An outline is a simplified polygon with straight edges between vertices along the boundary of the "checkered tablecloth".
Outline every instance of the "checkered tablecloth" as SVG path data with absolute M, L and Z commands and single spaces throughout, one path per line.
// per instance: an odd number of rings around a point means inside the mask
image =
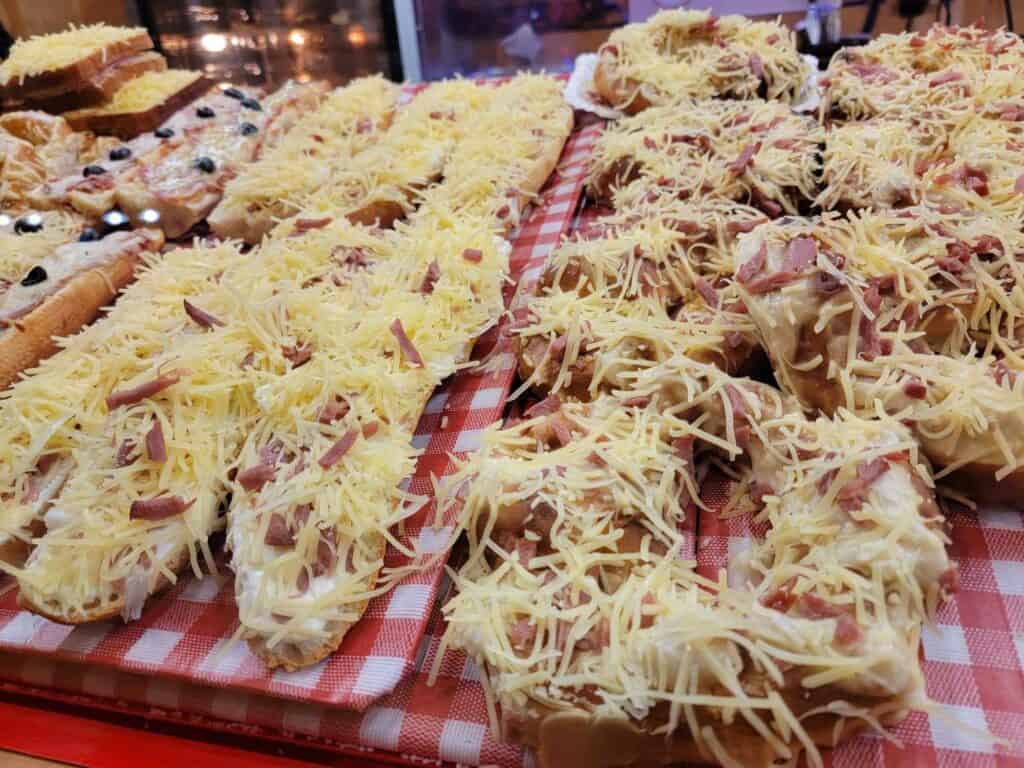
M 140 620 L 126 625 L 116 621 L 71 628 L 18 609 L 15 589 L 8 589 L 0 599 L 0 649 L 47 655 L 51 658 L 146 673 L 154 680 L 169 678 L 361 710 L 394 688 L 413 668 L 419 643 L 436 600 L 444 565 L 440 562 L 405 578 L 391 591 L 371 602 L 364 616 L 347 635 L 339 651 L 318 664 L 293 672 L 271 671 L 241 642 L 229 642 L 238 625 L 230 571 L 221 564 L 220 573 L 198 580 L 188 574 L 171 590 L 149 602 Z M 454 470 L 453 457 L 462 457 L 476 448 L 483 429 L 501 418 L 515 371 L 514 357 L 505 350 L 507 319 L 478 342 L 474 357 L 478 360 L 489 354 L 489 365 L 455 375 L 429 399 L 412 442 L 423 452 L 409 481 L 409 492 L 432 498 L 432 477 L 442 478 Z M 514 236 L 510 267 L 513 281 L 531 282 L 573 219 L 580 195 L 585 161 L 598 128 L 577 131 L 568 142 L 556 171 L 543 190 L 531 216 Z M 450 543 L 452 528 L 432 529 L 435 511 L 432 499 L 405 522 L 400 540 L 426 554 L 435 553 Z M 390 546 L 385 557 L 385 568 L 406 564 L 406 558 Z M 514 300 L 516 282 L 509 282 L 506 300 Z
M 407 582 L 372 605 L 366 629 L 357 633 L 330 662 L 305 674 L 308 685 L 258 674 L 226 687 L 223 679 L 194 672 L 166 674 L 163 665 L 127 660 L 143 634 L 186 616 L 219 615 L 221 624 L 209 631 L 214 644 L 234 625 L 230 591 L 219 590 L 213 582 L 189 582 L 153 605 L 164 607 L 141 626 L 133 627 L 65 630 L 13 610 L 10 593 L 0 603 L 0 679 L 7 690 L 162 720 L 307 744 L 411 764 L 440 761 L 517 768 L 531 763 L 521 750 L 498 742 L 489 731 L 484 695 L 475 666 L 461 653 L 449 651 L 442 660 L 438 682 L 431 688 L 426 682 L 443 630 L 439 609 L 445 598 L 446 583 L 439 572 Z M 923 632 L 922 659 L 928 693 L 937 706 L 934 714 L 913 713 L 890 733 L 901 745 L 869 733 L 849 742 L 827 757 L 832 765 L 847 768 L 1024 766 L 1024 512 L 991 508 L 981 512 L 957 511 L 951 517 L 952 554 L 961 566 L 961 592 Z M 503 360 L 483 385 L 457 379 L 434 397 L 419 427 L 425 453 L 414 481 L 449 470 L 448 452 L 473 449 L 481 428 L 499 415 L 511 375 L 511 359 Z M 574 136 L 536 216 L 524 228 L 514 248 L 513 271 L 531 283 L 577 207 L 585 157 L 599 129 L 590 126 Z M 703 573 L 713 575 L 757 532 L 747 515 L 721 519 L 712 511 L 693 512 L 697 544 L 688 552 Z M 729 487 L 713 477 L 705 485 L 705 500 L 714 508 L 723 503 Z M 328 705 L 330 685 L 347 686 L 337 700 L 366 709 L 351 712 Z M 189 641 L 170 638 L 168 658 L 186 658 Z M 240 671 L 251 669 L 245 648 L 228 653 Z M 987 731 L 1007 742 L 996 747 L 975 735 Z M 447 537 L 422 528 L 417 535 L 439 543 Z M 411 650 L 398 656 L 392 649 L 400 646 Z M 42 652 L 24 653 L 31 642 Z

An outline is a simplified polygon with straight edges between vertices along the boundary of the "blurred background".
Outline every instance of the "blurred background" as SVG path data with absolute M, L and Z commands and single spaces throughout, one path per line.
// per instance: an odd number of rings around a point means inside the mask
M 576 54 L 595 50 L 613 27 L 644 18 L 662 7 L 710 8 L 719 13 L 739 12 L 751 15 L 778 15 L 804 33 L 804 45 L 829 54 L 841 34 L 847 43 L 875 34 L 929 26 L 936 20 L 970 23 L 984 18 L 990 26 L 1000 26 L 1015 15 L 1024 21 L 1024 0 L 911 0 L 810 2 L 806 0 L 367 0 L 211 0 L 196 3 L 177 0 L 1 0 L 0 5 L 0 56 L 4 55 L 12 38 L 61 30 L 71 23 L 141 24 L 147 27 L 172 66 L 202 70 L 214 79 L 274 86 L 289 78 L 304 80 L 323 78 L 339 84 L 362 74 L 381 72 L 396 80 L 432 80 L 456 74 L 467 76 L 501 75 L 524 69 L 569 71 Z

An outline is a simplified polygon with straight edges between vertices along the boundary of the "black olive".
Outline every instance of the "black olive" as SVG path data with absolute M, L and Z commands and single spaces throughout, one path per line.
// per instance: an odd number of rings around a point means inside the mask
M 212 158 L 204 156 L 198 158 L 195 163 L 196 168 L 206 173 L 213 173 L 216 169 L 216 164 Z
M 109 159 L 112 161 L 118 161 L 127 159 L 133 154 L 130 148 L 126 146 L 122 146 L 114 149 L 109 152 Z
M 262 111 L 262 108 L 259 102 L 255 99 L 249 98 L 245 98 L 240 101 L 242 107 L 257 111 Z
M 79 242 L 91 242 L 100 239 L 100 236 L 96 229 L 90 227 L 83 229 L 78 238 Z
M 154 135 L 159 138 L 164 139 L 172 137 L 174 133 L 173 129 L 165 127 L 161 127 L 154 131 Z
M 94 176 L 101 175 L 106 173 L 106 169 L 99 165 L 92 164 L 87 166 L 83 170 L 83 176 L 88 177 Z
M 205 105 L 200 107 L 196 111 L 196 115 L 200 118 L 206 119 L 215 117 L 215 111 L 210 107 Z
M 27 234 L 39 232 L 43 227 L 42 217 L 38 214 L 30 214 L 15 221 L 14 230 L 16 234 Z
M 230 87 L 224 90 L 224 95 L 230 98 L 240 100 L 244 99 L 245 97 L 244 93 L 238 89 L 234 87 Z
M 46 270 L 40 266 L 34 266 L 23 279 L 21 283 L 22 286 L 27 287 L 34 286 L 47 280 L 48 276 Z
M 257 133 L 259 129 L 256 125 L 250 122 L 244 122 L 240 124 L 239 128 L 241 135 L 248 136 Z

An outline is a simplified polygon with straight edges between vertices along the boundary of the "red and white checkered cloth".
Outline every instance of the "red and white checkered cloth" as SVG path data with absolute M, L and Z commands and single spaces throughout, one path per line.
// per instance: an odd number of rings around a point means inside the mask
M 356 651 L 352 668 L 336 670 L 342 679 L 382 680 L 363 669 L 389 669 L 374 653 L 390 632 L 427 627 L 413 654 L 394 657 L 413 672 L 361 713 L 321 704 L 321 684 L 334 661 L 318 672 L 304 702 L 279 700 L 282 691 L 259 679 L 229 688 L 213 678 L 176 679 L 163 674 L 150 677 L 125 670 L 80 663 L 96 660 L 95 649 L 110 643 L 110 629 L 63 631 L 23 613 L 12 613 L 9 594 L 0 604 L 0 643 L 18 650 L 0 654 L 0 688 L 178 723 L 294 741 L 352 753 L 373 752 L 412 764 L 441 761 L 512 768 L 531 764 L 522 750 L 497 742 L 489 731 L 483 691 L 474 665 L 459 652 L 447 652 L 435 687 L 425 684 L 443 632 L 437 574 L 433 581 L 409 583 L 416 589 L 377 600 L 371 610 L 370 642 L 342 647 L 341 657 Z M 957 512 L 952 517 L 952 554 L 961 566 L 961 591 L 923 634 L 923 663 L 928 693 L 938 706 L 935 714 L 913 713 L 890 733 L 902 742 L 902 748 L 871 733 L 845 744 L 828 757 L 833 766 L 867 768 L 962 766 L 1024 766 L 1024 512 L 992 508 L 979 513 Z M 595 127 L 578 132 L 567 149 L 549 201 L 526 227 L 515 248 L 514 269 L 532 280 L 576 207 L 585 156 L 596 135 Z M 495 413 L 500 411 L 505 392 L 497 381 L 464 390 L 458 378 L 434 399 L 421 427 L 434 472 L 447 470 L 446 450 L 473 448 L 481 428 L 494 419 L 478 420 L 475 399 L 495 398 Z M 697 560 L 700 571 L 713 575 L 753 534 L 748 517 L 721 520 L 713 512 L 694 514 L 698 529 Z M 149 609 L 168 604 L 116 652 L 108 651 L 107 659 L 124 659 L 138 643 L 140 631 L 153 631 L 176 615 L 231 614 L 231 593 L 224 593 L 220 607 L 186 611 L 196 600 L 194 590 L 218 591 L 204 582 L 187 584 Z M 727 487 L 713 478 L 705 486 L 705 499 L 712 507 L 724 502 Z M 433 606 L 433 612 L 410 620 L 397 617 L 403 606 Z M 46 648 L 63 649 L 72 636 L 81 650 L 55 655 Z M 997 748 L 975 734 L 987 731 L 1007 742 Z M 354 683 L 346 689 L 347 701 L 368 702 L 373 696 L 353 693 Z M 186 657 L 186 641 L 170 644 L 177 657 Z M 38 644 L 43 653 L 24 653 L 29 642 Z M 152 672 L 155 666 L 135 663 L 133 670 Z M 210 636 L 222 638 L 226 630 L 213 628 Z M 294 687 L 282 693 L 296 697 Z
M 48 657 L 145 673 L 157 679 L 171 677 L 193 682 L 360 710 L 393 689 L 413 669 L 419 644 L 436 600 L 444 562 L 435 565 L 406 577 L 391 591 L 372 601 L 363 617 L 347 635 L 338 652 L 318 664 L 294 672 L 272 671 L 241 642 L 229 642 L 238 625 L 230 570 L 198 580 L 186 575 L 175 588 L 149 602 L 140 620 L 126 625 L 116 621 L 71 628 L 18 609 L 13 588 L 0 599 L 0 649 L 44 654 Z M 462 457 L 477 447 L 483 429 L 501 419 L 515 371 L 515 357 L 499 350 L 483 372 L 462 371 L 439 389 L 428 402 L 412 441 L 423 452 L 408 485 L 410 492 L 432 498 L 432 476 L 442 478 L 454 470 L 453 456 Z M 533 281 L 553 248 L 569 227 L 578 204 L 586 159 L 598 129 L 592 128 L 573 134 L 533 213 L 514 238 L 510 267 L 513 280 Z M 433 554 L 450 543 L 452 528 L 432 529 L 436 509 L 432 500 L 404 523 L 403 543 Z M 481 359 L 499 338 L 508 343 L 498 327 L 478 342 L 474 359 Z M 385 568 L 408 563 L 408 559 L 390 546 L 385 557 Z M 516 283 L 509 283 L 506 299 L 511 301 Z

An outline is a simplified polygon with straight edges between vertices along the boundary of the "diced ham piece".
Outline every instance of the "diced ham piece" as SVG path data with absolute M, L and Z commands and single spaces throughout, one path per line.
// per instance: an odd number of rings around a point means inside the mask
M 869 461 L 862 461 L 857 468 L 857 476 L 841 488 L 836 496 L 842 510 L 848 512 L 860 509 L 866 500 L 871 485 L 889 469 L 889 462 L 883 457 L 878 457 Z
M 754 279 L 765 267 L 767 256 L 767 243 L 763 242 L 757 252 L 748 260 L 742 264 L 736 273 L 736 280 L 741 283 L 747 283 Z
M 950 71 L 939 75 L 929 80 L 928 84 L 931 89 L 946 84 L 963 80 L 964 76 L 963 74 L 955 71 Z
M 873 361 L 879 356 L 884 353 L 884 346 L 872 320 L 865 315 L 860 318 L 859 327 L 859 355 L 863 360 Z
M 839 615 L 843 612 L 836 606 L 812 592 L 801 595 L 797 604 L 798 609 L 803 616 L 814 619 L 821 618 L 831 618 Z
M 167 454 L 162 425 L 159 419 L 155 419 L 151 428 L 146 435 L 145 440 L 148 456 L 151 461 L 158 462 L 164 462 L 167 458 Z
M 297 343 L 296 345 L 282 349 L 282 355 L 290 362 L 293 369 L 302 366 L 311 359 L 314 349 L 313 344 L 301 343 Z
M 728 164 L 727 169 L 734 175 L 738 176 L 744 173 L 745 170 L 752 165 L 755 156 L 761 147 L 761 143 L 759 142 L 744 147 L 739 156 L 734 160 Z
M 438 263 L 435 258 L 428 267 L 425 275 L 420 287 L 420 293 L 428 295 L 433 293 L 435 286 L 441 275 L 441 271 Z
M 136 461 L 138 457 L 134 452 L 137 444 L 131 439 L 126 439 L 119 445 L 115 460 L 115 465 L 120 468 L 130 465 Z
M 823 473 L 817 482 L 817 491 L 823 496 L 828 492 L 838 474 L 838 469 L 832 468 Z
M 561 400 L 555 395 L 549 395 L 549 396 L 531 406 L 524 411 L 523 416 L 528 419 L 549 415 L 558 411 L 561 407 Z
M 1017 178 L 1014 185 L 1014 191 L 1020 194 L 1024 194 L 1024 174 L 1020 174 Z
M 799 272 L 816 262 L 818 252 L 816 242 L 810 237 L 798 237 L 789 242 L 781 265 L 782 272 Z
M 331 424 L 344 417 L 350 411 L 350 405 L 343 399 L 333 398 L 318 410 L 317 421 L 321 424 Z
M 751 293 L 757 295 L 768 293 L 785 286 L 793 282 L 799 278 L 799 274 L 792 271 L 780 271 L 773 273 L 759 276 L 749 281 L 746 285 L 747 290 Z
M 751 192 L 751 203 L 772 218 L 777 218 L 782 214 L 783 210 L 782 206 L 777 202 L 765 196 L 756 186 Z
M 406 360 L 414 367 L 423 367 L 424 363 L 422 358 L 406 334 L 400 319 L 396 319 L 390 326 L 390 330 L 398 342 L 401 350 Z
M 739 389 L 730 384 L 725 386 L 726 393 L 729 400 L 730 406 L 734 419 L 738 419 L 745 418 L 747 413 L 747 401 Z
M 333 218 L 329 216 L 315 218 L 309 217 L 299 218 L 295 219 L 291 235 L 292 237 L 301 235 L 309 231 L 324 228 L 332 224 Z
M 903 384 L 903 390 L 906 395 L 914 399 L 924 399 L 927 395 L 927 386 L 919 377 L 911 376 L 906 379 Z
M 778 587 L 765 594 L 760 597 L 759 601 L 764 607 L 784 613 L 788 611 L 795 603 L 796 597 L 793 593 L 792 590 L 795 585 L 795 577 L 788 580 Z
M 992 376 L 999 385 L 1007 384 L 1012 387 L 1016 382 L 1018 375 L 1016 371 L 1011 369 L 1004 360 L 998 360 L 992 367 Z
M 196 501 L 194 499 L 186 503 L 181 496 L 169 496 L 165 495 L 143 500 L 136 500 L 131 503 L 129 517 L 133 520 L 159 521 L 182 514 Z
M 755 220 L 737 221 L 733 220 L 726 223 L 726 230 L 728 234 L 733 234 L 748 233 L 766 221 L 762 219 L 753 219 Z
M 185 312 L 190 319 L 203 328 L 210 328 L 216 326 L 224 326 L 225 323 L 213 315 L 201 309 L 185 299 L 183 303 Z
M 313 573 L 314 577 L 320 576 L 331 573 L 334 569 L 338 560 L 336 533 L 334 528 L 319 530 L 319 539 L 317 543 L 316 559 L 313 565 Z
M 632 407 L 645 408 L 650 404 L 651 400 L 650 396 L 645 395 L 641 395 L 628 398 L 622 401 L 622 405 L 625 407 Z
M 473 263 L 480 263 L 483 257 L 483 253 L 480 249 L 472 248 L 468 248 L 463 251 L 462 256 L 464 260 Z
M 290 528 L 284 515 L 279 513 L 273 513 L 270 518 L 264 539 L 264 543 L 269 546 L 287 547 L 293 545 L 295 541 L 295 536 Z
M 377 433 L 379 429 L 379 422 L 374 421 L 364 424 L 361 431 L 364 439 L 369 439 Z
M 560 414 L 552 419 L 550 425 L 558 444 L 563 447 L 570 445 L 574 439 L 568 422 Z
M 515 555 L 519 562 L 524 568 L 528 567 L 529 561 L 536 556 L 537 548 L 537 543 L 524 538 L 521 538 L 516 541 L 515 548 Z
M 856 646 L 862 641 L 864 636 L 861 628 L 849 614 L 844 613 L 839 615 L 833 637 L 833 642 L 836 647 L 841 648 L 850 648 Z
M 272 481 L 275 477 L 276 471 L 273 465 L 266 463 L 261 463 L 245 469 L 238 472 L 235 479 L 247 492 L 258 491 L 267 483 Z
M 510 627 L 509 634 L 509 639 L 513 648 L 517 650 L 524 650 L 533 643 L 536 635 L 536 626 L 530 623 L 529 619 L 524 617 L 519 619 Z
M 763 63 L 759 55 L 755 53 L 751 53 L 749 57 L 749 65 L 752 72 L 758 79 L 763 80 L 765 73 Z
M 159 376 L 152 380 L 130 389 L 115 391 L 106 397 L 106 403 L 109 410 L 137 403 L 149 398 L 157 394 L 179 382 L 181 378 L 192 373 L 187 369 L 175 369 Z
M 327 469 L 331 467 L 339 461 L 352 447 L 358 438 L 360 431 L 356 429 L 349 430 L 337 441 L 318 459 L 318 463 L 322 468 Z
M 715 290 L 709 282 L 702 277 L 697 277 L 695 281 L 695 288 L 709 306 L 713 308 L 717 308 L 720 302 L 720 298 Z

